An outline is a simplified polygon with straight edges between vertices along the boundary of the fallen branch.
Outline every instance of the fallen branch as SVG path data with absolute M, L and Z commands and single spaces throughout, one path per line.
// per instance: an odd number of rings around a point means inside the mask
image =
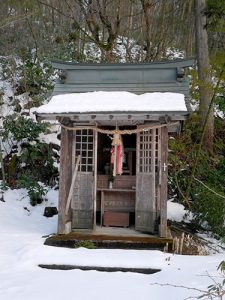
M 188 290 L 195 291 L 199 293 L 201 293 L 201 295 L 195 296 L 191 296 L 187 298 L 183 299 L 185 300 L 190 299 L 218 299 L 222 300 L 222 299 L 225 294 L 225 290 L 221 289 L 214 291 L 209 288 L 208 290 L 204 290 L 197 288 L 180 285 L 176 285 L 167 283 L 163 284 L 164 283 L 152 283 L 149 285 L 156 285 L 164 287 L 167 286 L 171 287 L 187 289 Z M 220 284 L 216 283 L 215 286 L 216 287 Z
M 210 188 L 200 180 L 195 177 L 194 176 L 194 180 L 195 180 L 201 184 L 207 189 L 211 192 L 220 197 L 224 199 L 225 199 L 225 196 L 222 195 L 216 192 Z
M 196 291 L 201 293 L 205 293 L 205 290 L 202 290 L 197 288 L 184 286 L 182 285 L 177 285 L 166 283 L 150 283 L 150 285 L 156 285 L 165 287 L 166 286 L 178 288 L 182 288 L 184 289 Z

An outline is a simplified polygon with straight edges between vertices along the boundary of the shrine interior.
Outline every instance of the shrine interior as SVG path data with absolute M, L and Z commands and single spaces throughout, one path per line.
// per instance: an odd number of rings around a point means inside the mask
M 113 135 L 98 133 L 97 162 L 97 200 L 96 223 L 97 225 L 106 226 L 111 226 L 128 227 L 133 227 L 135 223 L 135 197 L 136 183 L 136 134 L 125 134 L 121 136 L 123 147 L 123 153 L 122 174 L 120 175 L 113 176 L 112 151 L 112 145 Z M 119 221 L 107 220 L 107 216 L 110 218 L 117 215 L 112 212 L 119 212 L 121 218 L 129 215 L 128 221 L 124 223 L 122 219 Z M 104 208 L 101 207 L 103 191 L 104 189 Z M 110 181 L 112 181 L 112 185 L 110 187 Z M 119 129 L 125 129 L 124 127 Z

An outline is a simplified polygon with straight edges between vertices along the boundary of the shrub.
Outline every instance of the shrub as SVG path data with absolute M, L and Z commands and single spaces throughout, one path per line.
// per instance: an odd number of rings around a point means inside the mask
M 49 61 L 45 60 L 40 61 L 40 60 L 35 58 L 34 54 L 28 50 L 22 50 L 20 54 L 21 60 L 21 64 L 17 65 L 16 71 L 18 75 L 19 81 L 17 87 L 17 95 L 27 93 L 31 96 L 37 95 L 40 98 L 47 93 L 52 90 L 53 86 L 52 76 L 53 74 L 53 70 Z
M 225 237 L 225 228 L 224 224 L 225 220 L 225 199 L 224 199 L 207 190 L 204 186 L 196 185 L 193 188 L 192 199 L 193 199 L 191 207 L 194 217 L 194 221 L 197 225 L 205 227 L 205 229 L 212 231 L 218 237 Z M 223 196 L 225 197 L 225 193 Z
M 45 143 L 37 142 L 33 144 L 26 144 L 22 145 L 20 157 L 20 163 L 23 163 L 23 167 L 21 169 L 22 174 L 27 172 L 31 173 L 33 178 L 37 180 L 41 181 L 48 185 L 55 185 L 55 180 L 58 175 L 58 169 L 54 165 L 55 158 L 57 158 L 57 154 L 53 150 L 51 145 Z
M 17 185 L 18 183 L 18 187 L 22 188 L 26 188 L 28 190 L 28 194 L 30 198 L 30 203 L 33 207 L 34 206 L 37 204 L 41 204 L 44 199 L 43 197 L 46 195 L 47 189 L 36 181 L 30 176 L 26 175 L 22 175 L 19 179 Z
M 40 181 L 48 185 L 53 185 L 56 183 L 56 179 L 58 175 L 58 169 L 54 165 L 55 160 L 58 158 L 58 153 L 54 151 L 52 144 L 47 144 L 39 141 L 39 134 L 48 132 L 48 124 L 44 123 L 38 123 L 29 118 L 22 116 L 10 115 L 4 119 L 3 124 L 3 132 L 2 130 L 3 141 L 7 142 L 11 147 L 11 152 L 4 158 L 6 178 L 9 185 L 14 189 L 17 185 L 17 180 L 23 175 L 30 177 L 34 181 Z M 39 194 L 41 189 L 37 186 L 35 189 Z M 33 199 L 36 192 L 31 191 Z M 32 186 L 36 186 L 33 183 Z
M 200 156 L 195 171 L 195 178 L 192 177 L 191 189 L 189 191 L 190 177 L 192 175 L 192 171 L 195 166 L 199 137 L 200 132 L 197 126 L 199 127 L 198 117 L 193 115 L 191 119 L 186 123 L 184 131 L 180 136 L 170 139 L 169 144 L 169 161 L 170 165 L 169 170 L 169 196 L 174 198 L 176 202 L 183 202 L 188 192 L 190 208 L 193 213 L 194 217 L 195 226 L 202 226 L 208 230 L 214 231 L 212 232 L 221 237 L 225 236 L 225 199 L 215 194 L 225 196 L 225 156 L 224 133 L 224 121 L 218 118 L 216 120 L 215 125 L 215 139 L 214 143 L 215 153 L 210 155 L 203 149 L 201 149 Z M 201 180 L 201 183 L 195 179 Z
M 2 133 L 3 139 L 4 140 L 11 138 L 16 141 L 19 142 L 25 139 L 29 140 L 27 141 L 32 141 L 37 139 L 40 134 L 40 133 L 44 133 L 47 132 L 48 127 L 48 123 L 38 123 L 29 118 L 26 118 L 23 116 L 10 115 L 5 118 L 3 122 L 3 128 L 4 128 Z

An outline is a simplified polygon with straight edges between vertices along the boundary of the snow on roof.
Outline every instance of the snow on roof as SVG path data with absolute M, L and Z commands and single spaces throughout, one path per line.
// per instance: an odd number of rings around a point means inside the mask
M 155 112 L 178 111 L 186 112 L 187 108 L 185 102 L 184 95 L 179 93 L 161 93 L 157 92 L 138 95 L 128 92 L 110 92 L 96 91 L 98 92 L 76 93 L 64 94 L 53 96 L 48 104 L 40 106 L 36 111 L 37 114 L 78 113 L 119 112 Z

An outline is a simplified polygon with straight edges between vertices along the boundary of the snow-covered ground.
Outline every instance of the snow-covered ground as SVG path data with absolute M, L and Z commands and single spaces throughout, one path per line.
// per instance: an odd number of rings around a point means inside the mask
M 221 280 L 218 276 L 217 268 L 220 262 L 225 259 L 225 253 L 212 254 L 208 256 L 184 256 L 165 253 L 159 251 L 139 250 L 109 250 L 99 249 L 91 250 L 82 248 L 76 249 L 57 248 L 43 245 L 45 235 L 56 233 L 57 216 L 47 218 L 43 216 L 44 206 L 57 205 L 57 191 L 50 191 L 47 195 L 48 201 L 36 207 L 31 207 L 25 190 L 20 190 L 8 190 L 4 195 L 5 202 L 0 201 L 0 299 L 5 300 L 65 300 L 74 299 L 78 300 L 125 299 L 181 300 L 191 296 L 198 296 L 202 293 L 196 291 L 168 286 L 162 286 L 158 284 L 184 285 L 191 288 L 204 289 L 213 282 L 208 276 L 217 276 L 213 279 L 217 281 Z M 148 275 L 126 272 L 128 273 L 119 272 L 109 273 L 103 272 L 74 270 L 66 271 L 41 269 L 37 264 L 76 264 L 94 266 L 141 267 L 159 268 L 161 271 L 152 275 Z M 173 206 L 173 210 L 182 213 L 182 209 L 170 204 L 169 211 Z

